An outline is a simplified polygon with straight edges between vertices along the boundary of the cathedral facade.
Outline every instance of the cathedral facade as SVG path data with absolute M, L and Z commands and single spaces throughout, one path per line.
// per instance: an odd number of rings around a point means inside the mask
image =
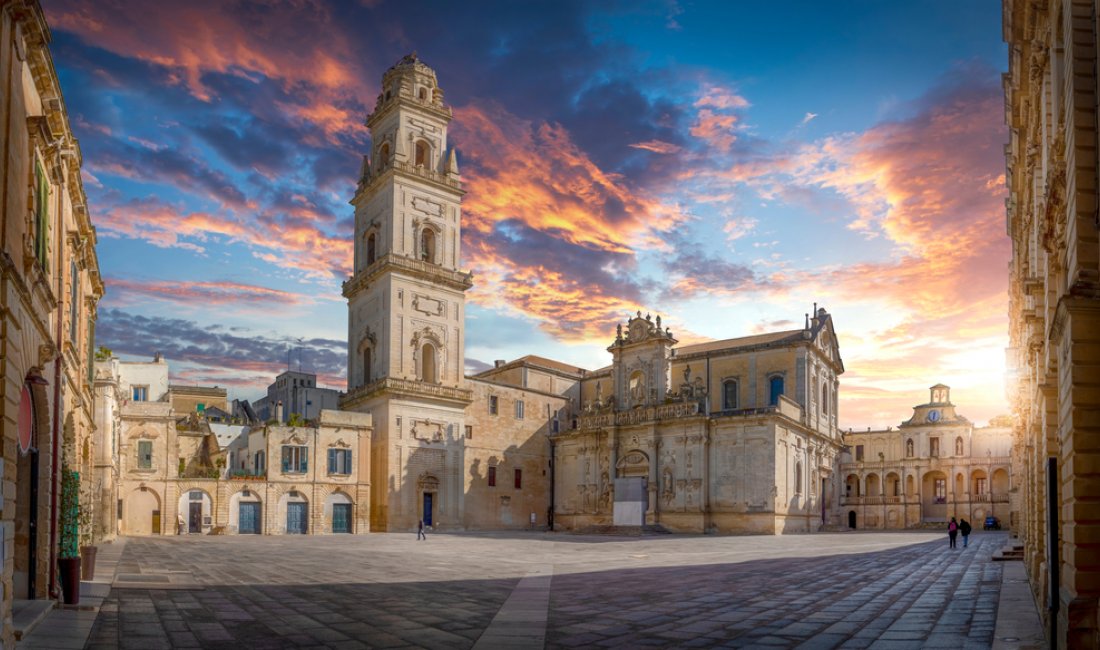
M 460 268 L 462 186 L 454 150 L 447 147 L 447 127 L 452 115 L 433 71 L 412 54 L 386 71 L 375 109 L 367 119 L 374 150 L 364 158 L 355 198 L 355 271 L 342 290 L 349 304 L 348 391 L 341 408 L 369 412 L 373 415 L 371 529 L 408 531 L 420 521 L 437 528 L 549 527 L 571 529 L 610 525 L 660 525 L 676 531 L 807 531 L 830 522 L 830 509 L 840 496 L 840 484 L 834 471 L 843 442 L 837 426 L 838 376 L 844 371 L 830 314 L 817 307 L 801 329 L 679 347 L 671 331 L 649 315 L 630 318 L 609 347 L 611 365 L 594 372 L 531 355 L 469 377 L 464 376 L 465 291 L 473 285 L 471 275 Z

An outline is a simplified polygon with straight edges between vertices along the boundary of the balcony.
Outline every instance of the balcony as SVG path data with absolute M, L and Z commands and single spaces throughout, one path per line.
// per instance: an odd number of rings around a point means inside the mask
M 349 391 L 341 402 L 341 408 L 346 409 L 353 408 L 373 396 L 384 393 L 394 394 L 404 397 L 427 399 L 432 399 L 452 405 L 464 407 L 472 402 L 472 391 L 468 389 L 390 377 L 386 377 Z
M 387 253 L 342 284 L 343 297 L 349 298 L 364 286 L 388 271 L 408 274 L 413 277 L 440 284 L 463 292 L 472 287 L 472 273 L 453 270 L 440 265 L 402 255 Z
M 590 415 L 580 417 L 579 429 L 595 429 L 616 426 L 626 426 L 655 421 L 697 416 L 699 412 L 699 406 L 697 402 L 679 402 L 657 406 L 644 407 L 615 412 L 611 411 Z

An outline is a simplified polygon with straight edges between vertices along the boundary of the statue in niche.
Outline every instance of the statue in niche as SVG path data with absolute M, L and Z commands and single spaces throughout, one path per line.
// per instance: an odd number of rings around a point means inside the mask
M 602 407 L 602 383 L 599 381 L 597 381 L 596 388 L 596 400 L 595 398 L 596 407 L 598 408 Z
M 671 506 L 672 503 L 675 497 L 675 491 L 673 475 L 671 469 L 666 467 L 662 475 L 663 490 L 662 491 L 662 497 L 666 506 Z
M 685 368 L 683 373 L 684 379 L 685 384 L 690 384 L 690 377 L 691 371 L 690 364 L 687 364 Z
M 610 503 L 610 484 L 608 472 L 604 471 L 601 476 L 601 490 L 599 500 L 599 507 L 601 511 L 607 511 Z

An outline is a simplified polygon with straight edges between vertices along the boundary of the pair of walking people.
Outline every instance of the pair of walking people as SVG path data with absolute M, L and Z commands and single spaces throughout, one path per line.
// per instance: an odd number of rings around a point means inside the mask
M 963 548 L 968 548 L 968 538 L 972 531 L 972 525 L 966 520 L 956 521 L 956 517 L 952 517 L 948 525 L 949 545 L 950 548 L 957 548 L 956 541 L 957 536 L 961 533 L 963 540 Z

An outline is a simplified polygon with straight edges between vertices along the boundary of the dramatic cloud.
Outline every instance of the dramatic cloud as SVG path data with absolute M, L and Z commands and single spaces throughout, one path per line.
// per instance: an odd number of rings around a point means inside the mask
M 313 299 L 303 295 L 264 287 L 228 281 L 212 282 L 139 280 L 107 277 L 105 281 L 109 302 L 116 306 L 129 305 L 147 299 L 166 301 L 185 305 L 234 306 L 296 306 L 315 303 Z

